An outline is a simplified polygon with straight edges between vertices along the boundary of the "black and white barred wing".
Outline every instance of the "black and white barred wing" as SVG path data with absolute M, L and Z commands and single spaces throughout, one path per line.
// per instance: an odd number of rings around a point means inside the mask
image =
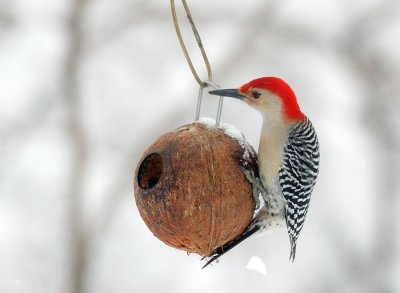
M 285 212 L 287 228 L 290 239 L 291 247 L 290 259 L 294 261 L 296 250 L 296 242 L 300 232 L 304 224 L 310 201 L 311 193 L 315 184 L 318 173 L 319 163 L 319 149 L 318 140 L 314 129 L 310 121 L 307 119 L 301 123 L 293 127 L 290 132 L 284 153 L 283 164 L 279 172 L 279 181 L 283 195 L 286 201 L 286 205 Z

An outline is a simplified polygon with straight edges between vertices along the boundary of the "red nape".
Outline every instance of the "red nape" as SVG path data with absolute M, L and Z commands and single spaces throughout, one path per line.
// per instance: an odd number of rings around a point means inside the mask
M 296 95 L 288 84 L 283 80 L 279 78 L 275 77 L 264 77 L 253 80 L 239 88 L 240 92 L 244 93 L 248 92 L 251 88 L 257 88 L 266 90 L 280 97 L 282 101 L 284 110 L 285 117 L 290 120 L 302 120 L 306 117 L 301 111 L 297 101 Z

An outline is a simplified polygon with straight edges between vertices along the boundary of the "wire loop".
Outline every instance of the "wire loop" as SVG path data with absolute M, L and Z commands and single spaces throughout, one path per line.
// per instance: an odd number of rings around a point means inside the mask
M 175 0 L 170 0 L 171 8 L 172 15 L 175 28 L 178 39 L 186 60 L 195 79 L 200 86 L 198 96 L 196 111 L 195 121 L 199 121 L 201 108 L 203 93 L 203 89 L 206 87 L 211 87 L 215 89 L 220 89 L 220 86 L 213 82 L 212 81 L 212 72 L 210 64 L 201 40 L 201 39 L 194 22 L 190 11 L 188 6 L 186 0 L 182 0 L 183 5 L 188 19 L 195 37 L 197 43 L 200 50 L 207 70 L 208 80 L 204 81 L 201 80 L 192 62 L 183 39 L 180 29 L 176 13 Z M 223 98 L 222 95 L 219 99 L 218 110 L 217 108 L 216 126 L 220 126 L 220 122 L 223 104 Z
M 173 20 L 177 36 L 186 60 L 195 79 L 200 86 L 201 87 L 206 87 L 208 86 L 206 82 L 202 82 L 192 62 L 183 39 L 180 29 L 176 13 L 175 0 L 170 0 L 172 16 L 173 16 Z M 208 80 L 210 82 L 212 82 L 212 72 L 210 64 L 204 48 L 199 34 L 197 30 L 190 11 L 188 6 L 186 0 L 182 0 L 183 5 L 188 19 L 200 50 L 207 70 Z

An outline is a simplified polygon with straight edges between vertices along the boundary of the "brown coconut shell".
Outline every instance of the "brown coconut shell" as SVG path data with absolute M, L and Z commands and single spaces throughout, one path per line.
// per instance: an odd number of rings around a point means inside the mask
M 145 152 L 140 160 L 136 170 L 134 183 L 136 204 L 145 223 L 155 236 L 167 244 L 175 248 L 208 256 L 216 249 L 236 238 L 246 229 L 252 218 L 255 207 L 255 202 L 252 192 L 252 186 L 243 173 L 243 168 L 251 169 L 257 175 L 258 169 L 256 154 L 250 145 L 244 141 L 240 142 L 229 136 L 222 128 L 210 127 L 201 123 L 194 123 L 181 127 L 162 136 L 152 145 Z

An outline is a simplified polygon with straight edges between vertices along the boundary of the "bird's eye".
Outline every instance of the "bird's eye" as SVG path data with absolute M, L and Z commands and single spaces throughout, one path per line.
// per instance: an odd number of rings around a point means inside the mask
M 254 99 L 256 99 L 260 98 L 261 94 L 260 92 L 256 91 L 252 91 L 251 94 Z

